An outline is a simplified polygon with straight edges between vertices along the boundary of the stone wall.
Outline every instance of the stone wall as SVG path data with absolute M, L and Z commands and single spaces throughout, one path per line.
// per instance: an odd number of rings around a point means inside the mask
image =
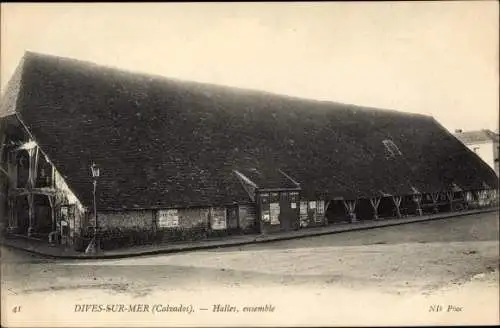
M 98 223 L 101 233 L 100 241 L 102 249 L 108 249 L 131 246 L 136 244 L 165 243 L 179 241 L 190 241 L 201 240 L 211 237 L 223 237 L 233 233 L 258 233 L 257 218 L 255 206 L 249 205 L 239 205 L 241 206 L 228 208 L 224 207 L 148 210 L 136 210 L 109 212 L 99 212 L 98 217 Z M 94 233 L 84 225 L 81 230 L 83 235 L 76 238 L 81 240 L 79 245 L 81 252 Z M 91 215 L 87 220 L 82 218 L 75 221 L 85 220 L 93 225 L 94 220 L 91 214 L 82 212 L 82 216 Z M 75 222 L 75 226 L 81 226 L 81 222 Z
M 151 210 L 132 210 L 130 211 L 104 212 L 98 213 L 98 226 L 103 230 L 108 230 L 112 228 L 118 228 L 124 230 L 153 230 L 153 218 L 154 212 Z
M 206 238 L 210 230 L 209 220 L 210 214 L 210 208 L 189 208 L 187 209 L 179 209 L 161 210 L 157 211 L 155 223 L 156 230 L 155 234 L 157 240 L 165 242 L 167 241 L 186 240 L 197 240 Z

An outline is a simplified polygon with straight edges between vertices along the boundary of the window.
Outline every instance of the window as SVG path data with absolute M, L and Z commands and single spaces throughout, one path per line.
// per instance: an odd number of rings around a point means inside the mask
M 394 157 L 397 155 L 402 155 L 401 151 L 399 149 L 393 141 L 386 139 L 388 140 L 383 140 L 382 142 L 390 156 Z

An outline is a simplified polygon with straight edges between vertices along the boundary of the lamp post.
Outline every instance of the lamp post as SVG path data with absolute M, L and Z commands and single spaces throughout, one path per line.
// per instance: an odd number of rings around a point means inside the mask
M 94 253 L 98 251 L 100 246 L 99 240 L 98 237 L 98 220 L 96 198 L 97 179 L 99 178 L 100 174 L 100 170 L 98 166 L 93 162 L 91 165 L 91 172 L 93 180 L 93 198 L 94 220 L 94 230 L 93 239 L 91 243 L 87 248 L 86 253 Z

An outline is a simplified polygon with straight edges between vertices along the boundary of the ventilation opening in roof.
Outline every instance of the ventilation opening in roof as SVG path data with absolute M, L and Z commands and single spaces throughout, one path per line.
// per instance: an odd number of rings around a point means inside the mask
M 401 151 L 399 149 L 396 145 L 392 140 L 387 139 L 382 141 L 386 149 L 386 151 L 389 156 L 394 157 L 397 155 L 402 155 Z

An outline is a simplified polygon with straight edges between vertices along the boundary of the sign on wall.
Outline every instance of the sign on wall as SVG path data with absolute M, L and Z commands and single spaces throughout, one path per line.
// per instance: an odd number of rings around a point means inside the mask
M 167 228 L 171 228 L 178 227 L 179 225 L 179 219 L 178 212 L 175 208 L 170 210 L 162 210 L 158 211 L 158 226 L 162 228 L 164 227 Z
M 222 230 L 226 229 L 226 210 L 223 208 L 212 208 L 211 211 L 211 217 L 212 229 L 215 230 Z
M 280 212 L 280 207 L 279 203 L 271 203 L 270 206 L 270 220 L 272 225 L 275 225 L 280 224 L 279 216 Z
M 321 200 L 317 201 L 317 213 L 320 214 L 324 214 L 325 208 L 325 204 L 324 200 Z
M 303 215 L 307 215 L 307 202 L 300 202 L 300 214 Z
M 307 214 L 308 206 L 308 202 L 302 201 L 300 203 L 300 226 L 303 227 L 307 227 L 308 225 L 308 218 Z
M 270 212 L 268 211 L 262 211 L 262 221 L 265 222 L 270 222 Z

